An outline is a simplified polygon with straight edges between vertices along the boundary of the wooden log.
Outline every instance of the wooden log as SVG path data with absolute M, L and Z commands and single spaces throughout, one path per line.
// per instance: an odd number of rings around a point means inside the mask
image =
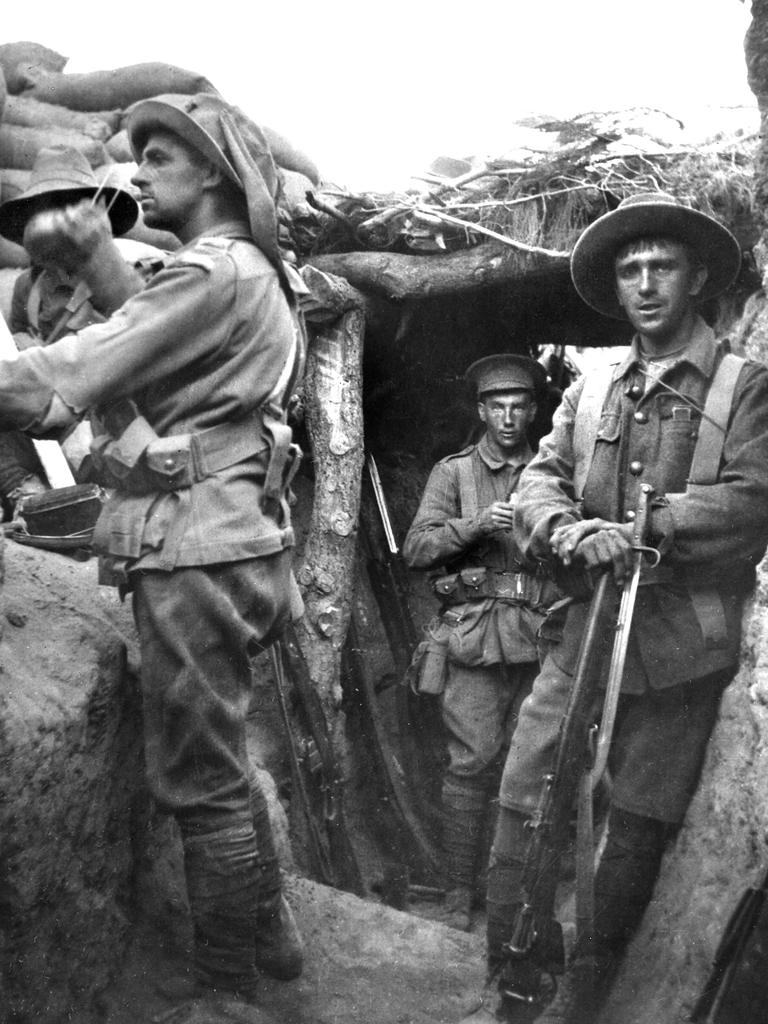
M 300 269 L 302 278 L 311 295 L 302 302 L 302 310 L 307 321 L 312 324 L 321 324 L 336 320 L 344 313 L 353 309 L 364 309 L 366 304 L 365 296 L 354 288 L 345 279 L 326 274 L 309 264 Z
M 566 264 L 563 259 L 514 250 L 494 242 L 447 254 L 423 256 L 386 252 L 357 252 L 320 255 L 307 260 L 308 264 L 324 272 L 344 278 L 356 288 L 395 301 L 432 297 L 451 293 L 475 291 L 492 286 L 506 284 L 534 271 L 560 268 Z
M 299 625 L 300 642 L 308 663 L 312 665 L 315 684 L 331 721 L 339 725 L 341 651 L 350 619 L 350 597 L 353 587 L 361 475 L 363 460 L 362 359 L 365 318 L 360 310 L 350 309 L 334 322 L 315 331 L 309 353 L 304 393 L 307 422 L 313 452 L 315 487 L 312 515 L 302 563 L 296 574 L 307 610 Z
M 7 99 L 3 119 L 4 123 L 46 128 L 60 127 L 76 131 L 104 142 L 118 131 L 122 116 L 120 111 L 83 112 L 40 101 L 28 96 L 18 96 L 10 95 Z

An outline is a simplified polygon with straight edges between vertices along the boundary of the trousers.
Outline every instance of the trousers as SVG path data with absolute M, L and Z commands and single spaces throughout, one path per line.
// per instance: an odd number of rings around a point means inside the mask
M 246 721 L 252 686 L 251 658 L 278 635 L 290 612 L 289 553 L 284 551 L 268 557 L 218 565 L 177 569 L 171 572 L 139 571 L 133 574 L 133 607 L 140 640 L 146 772 L 148 784 L 159 808 L 176 816 L 184 844 L 186 882 L 195 935 L 195 974 L 201 984 L 249 995 L 256 981 L 254 961 L 262 863 L 273 847 L 264 800 L 249 769 L 246 745 Z

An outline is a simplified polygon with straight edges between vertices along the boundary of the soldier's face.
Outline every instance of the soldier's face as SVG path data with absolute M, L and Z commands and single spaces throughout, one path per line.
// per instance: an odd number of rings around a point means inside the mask
M 673 337 L 685 318 L 692 311 L 695 298 L 699 293 L 706 279 L 706 268 L 693 262 L 686 246 L 674 239 L 639 239 L 620 250 L 615 261 L 616 289 L 618 300 L 635 330 L 654 344 L 661 345 Z
M 140 203 L 144 220 L 148 226 L 178 233 L 193 220 L 206 186 L 210 165 L 201 159 L 175 135 L 168 132 L 156 131 L 149 136 L 141 155 L 141 161 L 131 181 L 140 190 Z
M 527 431 L 535 416 L 536 406 L 528 392 L 522 391 L 489 393 L 478 404 L 478 411 L 481 421 L 485 424 L 490 444 L 506 455 L 513 453 L 527 443 Z

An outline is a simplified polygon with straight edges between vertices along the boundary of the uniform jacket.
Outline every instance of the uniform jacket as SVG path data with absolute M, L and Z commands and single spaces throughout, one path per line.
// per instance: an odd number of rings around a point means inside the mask
M 722 354 L 711 329 L 699 319 L 692 340 L 682 357 L 646 389 L 636 338 L 626 359 L 615 368 L 602 412 L 590 471 L 585 484 L 582 509 L 575 499 L 573 484 L 573 429 L 584 378 L 569 387 L 554 418 L 553 429 L 522 476 L 518 490 L 515 533 L 527 557 L 549 559 L 549 537 L 556 526 L 598 516 L 611 521 L 627 521 L 637 503 L 641 483 L 649 483 L 655 492 L 650 519 L 650 543 L 660 550 L 667 581 L 640 587 L 634 614 L 624 686 L 628 692 L 642 692 L 646 686 L 665 687 L 731 666 L 738 658 L 742 598 L 754 582 L 754 568 L 761 559 L 768 540 L 768 369 L 748 361 L 740 372 L 733 399 L 718 479 L 711 485 L 688 485 L 687 480 L 707 391 Z M 583 602 L 570 608 L 562 642 L 553 655 L 563 668 L 573 668 L 586 612 Z M 696 586 L 715 601 L 722 624 L 722 636 L 715 645 L 706 641 L 689 594 Z
M 295 320 L 274 268 L 253 243 L 245 224 L 222 224 L 169 256 L 144 290 L 130 299 L 104 323 L 91 325 L 44 348 L 29 348 L 16 361 L 0 363 L 0 425 L 33 428 L 42 422 L 55 392 L 78 417 L 93 409 L 107 411 L 118 399 L 131 398 L 158 436 L 180 435 L 239 420 L 260 407 L 271 394 L 289 360 L 298 359 Z M 118 490 L 108 502 L 97 527 L 103 552 L 141 568 L 169 568 L 239 560 L 274 553 L 293 543 L 290 522 L 263 514 L 259 506 L 267 453 L 260 453 L 192 484 L 186 491 L 135 495 Z
M 406 562 L 414 569 L 443 569 L 451 574 L 465 568 L 481 566 L 503 572 L 537 571 L 536 562 L 523 558 L 510 530 L 484 535 L 479 526 L 482 510 L 499 500 L 507 501 L 516 489 L 524 466 L 533 456 L 529 448 L 511 465 L 493 455 L 484 436 L 480 442 L 444 459 L 435 465 L 427 482 L 419 508 L 405 540 L 403 551 Z M 529 662 L 537 659 L 536 634 L 544 613 L 529 606 L 491 599 L 451 607 L 448 617 L 463 619 L 466 629 L 464 656 L 456 645 L 451 651 L 453 660 L 471 664 Z M 462 510 L 459 466 L 460 460 L 471 460 L 479 506 L 475 512 Z

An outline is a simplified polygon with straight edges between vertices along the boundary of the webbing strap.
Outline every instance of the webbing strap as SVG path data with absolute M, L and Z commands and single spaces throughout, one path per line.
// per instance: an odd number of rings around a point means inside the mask
M 478 509 L 478 499 L 477 488 L 471 456 L 466 456 L 457 460 L 457 466 L 459 477 L 459 491 L 461 510 L 461 517 L 470 518 L 475 515 Z
M 694 484 L 712 484 L 717 480 L 734 392 L 737 380 L 746 360 L 742 358 L 728 352 L 720 362 L 708 392 L 687 482 Z
M 591 467 L 602 411 L 611 383 L 617 363 L 611 363 L 596 370 L 586 378 L 579 400 L 574 424 L 573 441 L 574 465 L 573 480 L 576 501 L 582 500 L 585 484 Z

